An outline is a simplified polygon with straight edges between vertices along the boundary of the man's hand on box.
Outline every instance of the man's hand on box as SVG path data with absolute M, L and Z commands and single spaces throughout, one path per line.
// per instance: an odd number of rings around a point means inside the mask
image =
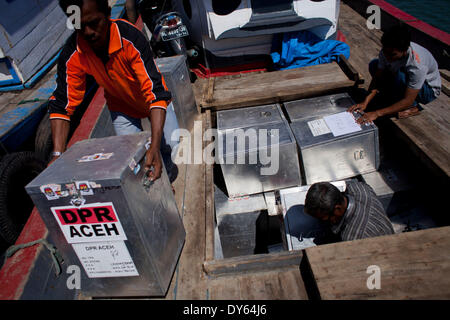
M 150 146 L 146 153 L 145 167 L 145 171 L 148 172 L 148 177 L 149 177 L 151 181 L 155 181 L 161 177 L 162 169 L 162 162 L 159 149 L 155 148 L 152 146 Z

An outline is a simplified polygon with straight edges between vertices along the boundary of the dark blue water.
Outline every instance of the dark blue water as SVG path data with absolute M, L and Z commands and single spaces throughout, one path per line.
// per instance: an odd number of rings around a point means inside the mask
M 450 33 L 450 0 L 386 0 L 386 1 L 400 9 L 417 18 L 431 25 L 448 33 Z

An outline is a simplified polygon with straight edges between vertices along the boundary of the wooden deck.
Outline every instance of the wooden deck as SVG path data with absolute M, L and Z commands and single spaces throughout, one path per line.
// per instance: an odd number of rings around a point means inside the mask
M 449 238 L 445 236 L 443 243 L 438 243 L 450 229 L 446 228 L 410 233 L 317 247 L 306 251 L 307 259 L 302 258 L 303 252 L 251 256 L 219 260 L 214 260 L 213 245 L 213 218 L 214 202 L 212 188 L 212 166 L 203 165 L 188 165 L 181 171 L 186 172 L 184 183 L 175 182 L 177 200 L 183 211 L 183 219 L 187 234 L 186 242 L 170 287 L 166 299 L 306 299 L 314 297 L 314 283 L 320 287 L 319 295 L 323 298 L 400 298 L 423 298 L 448 297 L 448 290 L 438 290 L 427 284 L 421 294 L 412 291 L 409 296 L 407 290 L 414 281 L 432 282 L 447 277 L 449 255 L 443 255 L 447 250 Z M 367 67 L 370 60 L 376 57 L 380 49 L 381 31 L 367 31 L 364 18 L 342 2 L 341 9 L 340 27 L 352 49 L 349 62 L 365 80 L 364 87 L 368 87 L 370 76 Z M 340 288 L 330 282 L 342 280 L 338 272 L 334 279 L 318 277 L 319 270 L 346 269 L 350 278 L 354 268 L 368 268 L 363 263 L 369 249 L 375 252 L 374 247 L 381 260 L 374 259 L 373 264 L 378 264 L 396 267 L 382 269 L 382 276 L 388 274 L 389 280 L 382 278 L 382 287 L 391 287 L 375 293 L 365 287 L 368 274 L 364 273 L 361 276 L 363 287 L 358 291 L 349 283 L 348 287 Z M 223 86 L 244 82 L 253 77 L 264 79 L 264 75 L 254 74 L 223 77 L 233 82 L 221 85 L 221 80 L 198 79 L 194 86 L 197 101 L 202 107 L 203 114 L 199 115 L 205 129 L 212 121 L 209 109 L 213 111 L 223 108 L 219 101 L 224 101 L 225 109 L 231 106 L 244 106 L 242 101 L 231 101 L 227 95 L 219 95 L 217 90 L 223 87 L 225 92 L 229 89 Z M 442 135 L 436 135 L 433 131 L 428 135 L 412 131 L 411 135 L 422 138 L 429 135 L 432 142 L 423 142 L 421 151 L 430 154 L 433 162 L 442 159 L 438 167 L 443 167 L 442 161 L 448 160 L 448 149 L 436 140 L 442 141 Z M 394 120 L 395 125 L 411 128 L 421 126 L 420 122 L 429 121 L 440 128 L 448 128 L 448 121 L 439 120 L 440 116 L 435 116 L 439 110 L 432 107 L 418 116 L 402 120 Z M 411 260 L 401 260 L 397 252 L 405 252 L 403 248 L 410 248 L 415 254 L 406 256 Z M 436 104 L 443 103 L 440 108 L 448 115 L 448 97 L 441 97 Z M 316 278 L 308 280 L 308 272 L 300 269 L 300 264 L 312 269 Z M 438 146 L 443 147 L 445 151 L 434 155 L 424 147 L 436 150 Z M 410 277 L 404 274 L 405 268 L 414 268 L 414 275 Z M 333 265 L 342 255 L 349 258 L 339 260 L 342 265 Z M 362 265 L 347 264 L 350 258 Z M 298 254 L 287 258 L 285 254 Z M 245 101 L 245 95 L 241 95 L 240 99 Z M 429 249 L 434 244 L 436 249 Z

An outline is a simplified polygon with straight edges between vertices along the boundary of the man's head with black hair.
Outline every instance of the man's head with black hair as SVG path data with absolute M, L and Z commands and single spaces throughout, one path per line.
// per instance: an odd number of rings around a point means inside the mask
M 344 195 L 339 190 L 339 189 L 332 184 L 327 182 L 320 182 L 312 185 L 309 189 L 306 196 L 304 210 L 307 214 L 326 222 L 333 224 L 337 223 L 346 211 L 347 201 Z
M 403 24 L 399 24 L 392 27 L 385 32 L 384 33 L 381 39 L 383 53 L 387 60 L 390 62 L 401 59 L 406 55 L 408 50 L 410 46 L 411 39 L 411 35 L 409 30 L 407 26 Z
M 74 12 L 67 9 L 71 6 L 78 6 L 81 10 L 80 25 L 80 29 L 77 29 L 77 34 L 81 36 L 98 55 L 104 56 L 107 52 L 109 45 L 109 39 L 110 19 L 111 8 L 109 7 L 108 0 L 59 0 L 60 7 L 69 17 Z

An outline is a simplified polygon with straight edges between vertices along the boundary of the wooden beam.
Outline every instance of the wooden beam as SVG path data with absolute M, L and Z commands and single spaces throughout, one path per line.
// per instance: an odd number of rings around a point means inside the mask
M 443 77 L 441 77 L 441 91 L 448 96 L 450 96 L 450 82 L 447 78 Z
M 205 214 L 206 214 L 205 221 L 205 261 L 214 260 L 215 255 L 214 248 L 214 230 L 215 226 L 214 221 L 215 210 L 214 197 L 214 185 L 213 164 L 205 164 L 205 187 L 206 199 L 205 207 L 206 205 Z M 206 110 L 205 130 L 212 128 L 211 111 L 210 110 Z
M 200 105 L 209 105 L 212 101 L 213 100 L 214 88 L 215 78 L 213 77 L 209 78 L 208 78 L 207 83 L 205 83 L 205 88 L 203 92 L 203 96 Z
M 282 102 L 348 90 L 355 85 L 355 81 L 351 80 L 347 76 L 337 63 L 333 63 L 293 69 L 271 72 L 259 73 L 233 79 L 225 79 L 219 78 L 209 81 L 201 103 L 203 109 L 221 110 Z
M 261 272 L 254 272 L 236 275 L 232 275 L 211 279 L 209 287 L 209 298 L 212 300 L 255 300 L 277 299 L 284 300 L 307 300 L 308 298 L 300 273 L 297 266 L 293 266 L 285 268 Z
M 355 85 L 364 84 L 364 79 L 362 75 L 358 73 L 358 72 L 350 62 L 345 56 L 341 54 L 339 57 L 339 61 L 338 63 L 342 70 L 347 76 L 349 79 L 355 81 Z
M 442 177 L 447 180 L 450 175 L 450 163 L 449 159 L 450 153 L 450 114 L 449 110 L 450 106 L 450 98 L 442 93 L 437 99 L 424 106 L 424 110 L 418 115 L 404 119 L 391 119 L 395 126 L 398 128 L 397 133 L 400 138 L 409 144 L 410 148 L 429 169 L 438 177 Z
M 306 256 L 309 262 L 316 283 L 322 299 L 450 299 L 450 254 L 450 227 L 443 227 L 359 240 L 319 246 L 306 249 Z M 369 266 L 378 266 L 380 273 L 380 289 L 369 289 L 367 285 L 368 279 L 373 273 L 367 271 Z
M 229 274 L 235 274 L 259 271 L 264 270 L 270 270 L 293 266 L 300 266 L 303 255 L 302 251 L 290 251 L 292 252 L 287 252 L 253 255 L 229 258 L 221 260 L 205 261 L 203 264 L 204 271 L 210 276 L 217 276 Z
M 439 69 L 440 73 L 442 78 L 447 79 L 445 80 L 450 81 L 450 71 L 445 69 Z

